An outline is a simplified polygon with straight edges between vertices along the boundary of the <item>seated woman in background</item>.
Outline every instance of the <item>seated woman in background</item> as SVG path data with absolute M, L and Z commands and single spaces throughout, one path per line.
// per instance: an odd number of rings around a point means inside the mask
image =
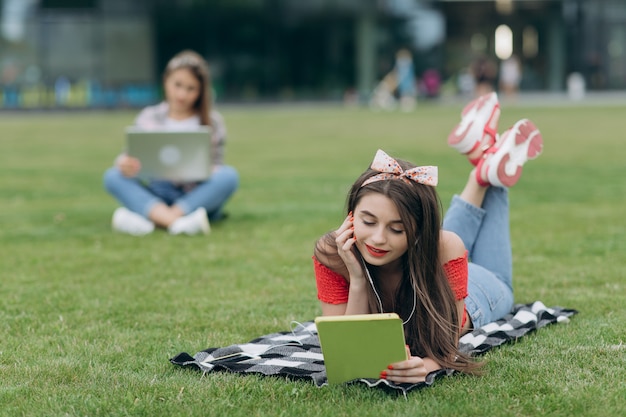
M 115 231 L 138 236 L 149 234 L 157 227 L 165 228 L 170 234 L 208 234 L 210 230 L 209 220 L 219 220 L 223 215 L 222 208 L 239 186 L 239 174 L 233 167 L 224 164 L 224 149 L 226 138 L 226 129 L 222 115 L 212 108 L 211 87 L 208 65 L 199 54 L 187 50 L 176 55 L 167 64 L 163 77 L 165 101 L 142 110 L 134 122 L 137 127 L 149 130 L 192 130 L 200 126 L 209 126 L 212 132 L 211 153 L 213 171 L 209 179 L 201 182 L 181 183 L 155 179 L 144 184 L 136 178 L 141 168 L 140 161 L 124 153 L 118 156 L 113 167 L 109 168 L 104 175 L 104 187 L 124 206 L 115 210 L 112 220 L 112 226 Z
M 381 369 L 380 377 L 398 383 L 415 383 L 423 381 L 430 372 L 444 368 L 475 374 L 480 364 L 458 350 L 459 338 L 467 332 L 504 317 L 513 308 L 512 259 L 509 226 L 509 188 L 519 180 L 525 162 L 539 155 L 543 146 L 542 137 L 533 123 L 524 118 L 500 136 L 496 132 L 500 111 L 496 94 L 492 93 L 471 102 L 463 111 L 461 123 L 449 134 L 448 144 L 468 158 L 473 167 L 460 194 L 454 196 L 445 217 L 441 221 L 440 202 L 435 186 L 437 182 L 437 166 L 418 167 L 406 161 L 396 160 L 379 150 L 372 164 L 352 185 L 347 198 L 347 215 L 340 226 L 317 240 L 313 260 L 322 315 L 346 315 L 396 312 L 403 320 L 409 359 Z

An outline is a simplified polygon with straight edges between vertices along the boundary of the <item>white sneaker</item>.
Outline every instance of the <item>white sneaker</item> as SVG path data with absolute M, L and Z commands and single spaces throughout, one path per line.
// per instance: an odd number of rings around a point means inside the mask
M 206 211 L 202 206 L 191 213 L 179 218 L 170 225 L 168 229 L 169 233 L 173 235 L 184 234 L 191 235 L 202 234 L 206 235 L 210 233 L 210 226 Z
M 497 130 L 500 113 L 500 108 L 498 98 L 496 93 L 492 92 L 475 99 L 465 106 L 461 114 L 461 121 L 451 132 L 448 137 L 448 144 L 461 153 L 467 155 L 474 154 L 477 149 L 484 151 L 491 147 L 495 142 L 497 138 Z M 470 162 L 475 166 L 480 162 L 484 153 L 478 153 Z
M 112 227 L 115 231 L 128 234 L 135 236 L 141 236 L 146 235 L 154 231 L 154 223 L 148 220 L 140 215 L 129 210 L 124 207 L 117 208 L 113 214 L 112 223 Z
M 486 169 L 479 165 L 478 169 L 486 172 L 487 182 L 492 185 L 502 187 L 511 187 L 516 184 L 521 176 L 523 165 L 529 160 L 534 159 L 540 155 L 543 149 L 543 140 L 540 132 L 534 124 L 534 123 L 527 119 L 523 119 L 514 124 L 514 126 L 502 134 L 494 146 L 486 152 L 487 156 L 482 163 L 486 165 Z

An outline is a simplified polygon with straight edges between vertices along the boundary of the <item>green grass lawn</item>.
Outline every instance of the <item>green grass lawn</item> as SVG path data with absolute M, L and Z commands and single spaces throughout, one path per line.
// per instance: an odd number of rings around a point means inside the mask
M 222 108 L 230 132 L 226 158 L 241 174 L 241 188 L 228 206 L 229 220 L 215 225 L 209 237 L 172 237 L 160 230 L 141 239 L 112 233 L 109 220 L 117 204 L 102 188 L 102 174 L 123 146 L 123 128 L 133 120 L 135 112 L 0 114 L 0 271 L 0 416 L 407 416 L 538 416 L 622 416 L 626 414 L 626 325 L 624 271 L 626 267 L 626 147 L 624 135 L 626 107 L 538 107 L 503 105 L 501 131 L 523 116 L 535 120 L 545 139 L 544 155 L 527 165 L 521 182 L 510 192 L 516 300 L 522 303 L 536 301 L 580 310 L 570 323 L 552 326 L 488 353 L 485 376 L 447 378 L 424 390 L 410 393 L 407 398 L 358 385 L 317 388 L 309 382 L 222 373 L 204 375 L 171 365 L 168 359 L 178 353 L 246 342 L 260 335 L 290 329 L 290 321 L 307 321 L 319 314 L 311 257 L 314 240 L 343 221 L 346 190 L 380 147 L 393 156 L 440 167 L 439 191 L 445 206 L 466 180 L 470 165 L 446 144 L 445 138 L 458 119 L 461 105 L 420 105 L 414 113 L 373 113 L 365 109 L 321 107 Z

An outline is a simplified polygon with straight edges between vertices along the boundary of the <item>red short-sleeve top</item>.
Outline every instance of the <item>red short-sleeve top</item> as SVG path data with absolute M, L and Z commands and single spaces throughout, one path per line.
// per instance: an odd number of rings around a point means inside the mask
M 333 271 L 318 261 L 316 257 L 313 257 L 318 294 L 318 299 L 323 302 L 330 304 L 343 304 L 348 302 L 349 284 L 347 280 L 341 275 Z M 468 294 L 468 252 L 466 251 L 464 256 L 451 260 L 444 264 L 443 267 L 457 301 L 465 299 Z M 466 320 L 465 314 L 463 320 L 463 325 Z

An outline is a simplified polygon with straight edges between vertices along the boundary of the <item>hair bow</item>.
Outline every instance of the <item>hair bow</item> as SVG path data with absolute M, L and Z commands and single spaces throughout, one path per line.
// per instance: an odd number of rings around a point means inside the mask
M 374 182 L 389 179 L 400 179 L 408 183 L 411 181 L 422 184 L 432 186 L 436 186 L 438 182 L 438 168 L 435 166 L 420 166 L 404 171 L 400 166 L 398 162 L 383 151 L 379 149 L 376 154 L 370 168 L 381 173 L 375 175 L 364 181 L 361 187 Z

